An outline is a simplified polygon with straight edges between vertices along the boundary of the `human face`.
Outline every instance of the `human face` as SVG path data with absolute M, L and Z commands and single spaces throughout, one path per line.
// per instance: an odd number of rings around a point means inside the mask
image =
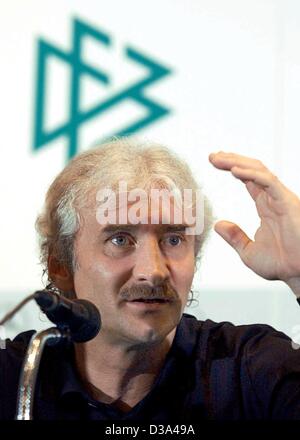
M 184 225 L 164 224 L 145 224 L 101 225 L 96 220 L 95 210 L 86 210 L 81 211 L 82 225 L 76 237 L 74 249 L 77 265 L 74 275 L 74 286 L 77 297 L 90 300 L 99 308 L 102 320 L 102 328 L 98 337 L 114 345 L 135 346 L 160 343 L 174 330 L 180 319 L 188 297 L 194 274 L 195 259 L 194 254 L 194 236 L 185 234 Z

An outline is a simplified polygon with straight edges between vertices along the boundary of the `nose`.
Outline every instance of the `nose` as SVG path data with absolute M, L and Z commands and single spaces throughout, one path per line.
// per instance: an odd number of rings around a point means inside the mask
M 135 263 L 133 271 L 133 276 L 136 281 L 148 282 L 151 286 L 157 286 L 161 284 L 166 281 L 169 277 L 169 271 L 167 258 L 165 256 L 162 252 L 156 237 L 149 237 L 140 244 L 139 248 L 136 252 L 136 256 Z

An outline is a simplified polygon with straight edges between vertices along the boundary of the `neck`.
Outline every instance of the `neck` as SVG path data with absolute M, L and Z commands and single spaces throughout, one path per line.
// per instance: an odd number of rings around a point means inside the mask
M 166 356 L 170 349 L 174 338 L 176 329 L 174 329 L 164 340 L 157 344 L 136 346 L 133 348 L 129 346 L 112 345 L 106 342 L 104 338 L 99 337 L 85 344 L 76 344 L 75 348 L 76 364 L 81 379 L 86 389 L 93 399 L 109 404 L 112 404 L 125 412 L 130 410 L 134 406 L 150 391 L 165 361 Z

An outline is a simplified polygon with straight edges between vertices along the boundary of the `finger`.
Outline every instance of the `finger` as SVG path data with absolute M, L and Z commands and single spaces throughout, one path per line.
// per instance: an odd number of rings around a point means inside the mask
M 274 200 L 278 200 L 284 197 L 286 191 L 284 185 L 280 182 L 278 178 L 267 170 L 263 171 L 260 171 L 252 169 L 244 169 L 237 167 L 233 167 L 230 172 L 237 178 L 243 181 L 243 182 L 247 181 L 251 181 L 262 189 L 266 191 Z
M 247 189 L 250 195 L 255 202 L 258 196 L 263 190 L 263 188 L 255 183 L 251 181 L 247 180 L 246 179 L 245 184 Z
M 256 159 L 240 155 L 233 153 L 226 153 L 221 151 L 217 153 L 210 153 L 209 158 L 210 162 L 217 168 L 225 170 L 230 170 L 233 166 L 237 166 L 241 168 L 252 168 L 258 170 L 263 170 L 267 169 L 262 162 Z
M 234 223 L 227 221 L 223 220 L 216 223 L 214 228 L 217 233 L 227 242 L 235 249 L 242 259 L 244 253 L 246 249 L 249 244 L 254 243 L 252 241 L 240 227 Z

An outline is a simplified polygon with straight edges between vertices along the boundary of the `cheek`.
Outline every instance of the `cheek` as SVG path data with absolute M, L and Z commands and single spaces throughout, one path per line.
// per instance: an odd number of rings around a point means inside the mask
M 177 286 L 179 286 L 179 290 L 182 292 L 189 292 L 189 291 L 191 287 L 194 276 L 195 270 L 195 261 L 194 257 L 189 257 L 183 262 L 177 266 L 173 268 L 173 276 L 176 281 Z
M 74 282 L 76 293 L 79 298 L 98 297 L 105 294 L 106 290 L 110 292 L 114 291 L 118 291 L 120 288 L 127 280 L 130 269 L 120 263 L 116 264 L 108 261 L 101 261 L 97 260 L 92 262 L 83 264 L 79 264 L 74 274 Z

